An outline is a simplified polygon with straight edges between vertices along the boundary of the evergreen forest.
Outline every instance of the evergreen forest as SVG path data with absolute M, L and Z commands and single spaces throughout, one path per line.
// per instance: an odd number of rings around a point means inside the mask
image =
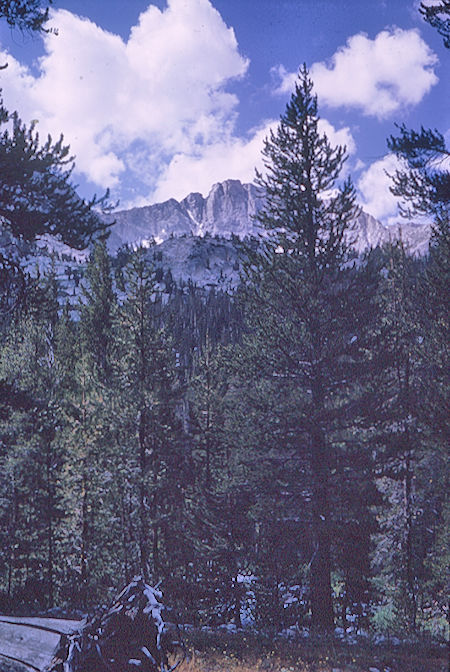
M 258 243 L 247 241 L 239 289 L 229 293 L 161 280 L 145 249 L 127 250 L 112 259 L 96 207 L 106 199 L 85 202 L 77 196 L 70 177 L 70 157 L 62 141 L 41 146 L 34 130 L 2 108 L 1 160 L 0 213 L 2 229 L 25 241 L 47 231 L 75 247 L 92 246 L 77 305 L 62 304 L 54 269 L 31 278 L 16 259 L 1 255 L 0 408 L 0 612 L 51 613 L 55 607 L 84 612 L 106 602 L 136 575 L 161 588 L 177 622 L 211 626 L 230 623 L 278 632 L 293 626 L 321 631 L 346 630 L 409 634 L 427 631 L 437 636 L 448 634 L 448 376 L 449 174 L 430 159 L 449 156 L 441 134 L 432 130 L 411 131 L 404 126 L 389 141 L 391 150 L 403 159 L 404 170 L 393 176 L 393 191 L 403 198 L 405 217 L 428 215 L 433 226 L 428 256 L 412 257 L 400 239 L 356 257 L 345 234 L 358 211 L 354 186 L 343 174 L 346 148 L 333 146 L 319 133 L 317 100 L 306 66 L 276 130 L 264 141 L 265 170 L 255 177 L 267 200 L 257 218 L 264 232 Z

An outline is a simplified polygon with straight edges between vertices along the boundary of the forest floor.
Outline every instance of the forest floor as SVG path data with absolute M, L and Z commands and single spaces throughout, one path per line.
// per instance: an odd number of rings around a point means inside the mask
M 300 639 L 290 640 L 279 637 L 273 640 L 250 631 L 202 630 L 185 631 L 183 637 L 188 654 L 183 664 L 178 668 L 179 672 L 449 672 L 448 647 L 427 640 L 410 643 L 386 640 L 378 644 L 368 638 L 359 638 L 356 643 L 349 643 L 336 638 L 321 638 L 307 637 Z M 0 672 L 28 672 L 24 667 L 14 664 L 0 657 Z M 26 637 L 20 632 L 20 645 L 28 644 L 34 634 L 31 630 Z M 18 649 L 11 654 L 25 659 L 30 659 Z M 40 639 L 39 648 L 42 656 L 44 640 Z M 42 638 L 51 634 L 36 631 Z M 69 622 L 56 621 L 64 626 Z M 32 658 L 35 665 L 39 656 Z M 3 637 L 3 645 L 8 640 Z
M 356 644 L 349 644 L 333 639 L 326 640 L 310 639 L 295 642 L 278 640 L 273 643 L 260 641 L 254 636 L 224 633 L 220 635 L 189 635 L 188 645 L 189 655 L 184 664 L 179 668 L 180 672 L 449 672 L 448 649 L 444 646 L 439 646 L 428 643 L 400 644 L 394 645 L 390 643 L 375 644 L 368 641 Z

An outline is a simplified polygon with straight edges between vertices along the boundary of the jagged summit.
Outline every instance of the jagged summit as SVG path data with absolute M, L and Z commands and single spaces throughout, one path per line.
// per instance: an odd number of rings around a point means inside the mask
M 214 184 L 206 198 L 198 192 L 193 192 L 180 201 L 170 199 L 162 203 L 119 211 L 110 217 L 117 221 L 112 228 L 109 240 L 110 249 L 114 251 L 124 244 L 140 244 L 152 239 L 159 243 L 169 238 L 186 235 L 203 236 L 207 233 L 227 238 L 235 235 L 241 238 L 258 234 L 260 230 L 254 218 L 263 203 L 263 194 L 255 184 L 243 184 L 238 180 L 230 180 Z M 352 227 L 351 237 L 358 252 L 401 236 L 413 254 L 423 254 L 427 251 L 430 232 L 429 225 L 403 222 L 391 227 L 386 227 L 368 213 L 362 211 Z
M 202 236 L 207 232 L 213 235 L 229 237 L 233 234 L 243 238 L 249 235 L 253 235 L 258 231 L 252 219 L 262 204 L 262 197 L 257 187 L 252 184 L 243 184 L 237 179 L 214 184 L 206 199 L 198 192 L 191 193 L 180 202 L 173 199 L 157 204 L 115 212 L 111 217 L 117 221 L 112 229 L 109 243 L 112 251 L 125 243 L 137 244 L 153 238 L 159 243 L 172 236 L 189 235 Z

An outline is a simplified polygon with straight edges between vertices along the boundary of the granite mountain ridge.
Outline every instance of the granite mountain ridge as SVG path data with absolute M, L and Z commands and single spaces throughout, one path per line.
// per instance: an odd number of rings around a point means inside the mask
M 242 183 L 238 180 L 231 179 L 214 184 L 206 197 L 197 192 L 191 193 L 179 202 L 173 198 L 161 203 L 117 211 L 106 219 L 110 222 L 115 219 L 115 224 L 111 227 L 108 244 L 112 253 L 125 244 L 135 246 L 148 244 L 152 239 L 158 244 L 170 238 L 182 236 L 202 237 L 207 234 L 224 238 L 235 236 L 242 239 L 260 234 L 261 228 L 254 218 L 263 203 L 264 197 L 259 188 L 251 183 Z M 362 210 L 352 226 L 349 234 L 354 243 L 355 250 L 360 253 L 367 249 L 401 237 L 411 253 L 421 255 L 427 252 L 430 233 L 429 224 L 401 221 L 389 227 L 384 225 L 368 213 Z

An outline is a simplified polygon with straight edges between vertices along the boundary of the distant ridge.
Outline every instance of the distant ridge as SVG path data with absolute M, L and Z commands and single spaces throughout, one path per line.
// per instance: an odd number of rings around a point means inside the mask
M 203 236 L 207 233 L 229 239 L 233 234 L 241 239 L 259 234 L 261 229 L 253 219 L 263 204 L 263 194 L 254 184 L 243 184 L 238 180 L 230 180 L 214 184 L 206 198 L 196 192 L 190 194 L 181 201 L 170 199 L 162 203 L 119 211 L 110 216 L 107 221 L 116 220 L 116 224 L 112 227 L 108 245 L 113 253 L 123 244 L 138 245 L 154 239 L 158 244 L 172 237 L 188 235 Z M 387 227 L 363 210 L 352 226 L 350 236 L 355 241 L 354 246 L 358 254 L 370 248 L 400 237 L 408 247 L 411 254 L 423 254 L 427 253 L 430 234 L 430 225 L 403 222 Z
M 180 202 L 173 199 L 161 203 L 115 212 L 108 220 L 115 219 L 117 223 L 112 227 L 109 242 L 112 251 L 125 243 L 135 244 L 154 238 L 158 243 L 172 236 L 188 235 L 203 236 L 206 232 L 228 238 L 233 234 L 241 238 L 251 235 L 256 235 L 258 229 L 252 218 L 262 206 L 263 199 L 257 187 L 252 184 L 243 184 L 237 180 L 228 180 L 214 185 L 206 198 L 196 192 L 190 194 Z
M 171 199 L 163 203 L 120 211 L 110 216 L 118 222 L 111 227 L 108 245 L 113 257 L 124 243 L 133 248 L 143 244 L 148 247 L 146 256 L 153 265 L 163 287 L 170 287 L 172 278 L 179 286 L 193 284 L 200 288 L 232 291 L 239 285 L 241 264 L 246 252 L 241 240 L 261 233 L 261 229 L 255 221 L 254 216 L 262 206 L 263 198 L 254 184 L 243 184 L 237 180 L 229 180 L 214 185 L 206 198 L 196 192 L 179 201 Z M 60 302 L 77 305 L 80 298 L 89 250 L 74 250 L 47 235 L 34 243 L 12 242 L 10 234 L 0 228 L 0 252 L 10 255 L 33 277 L 53 269 L 58 280 Z M 390 227 L 384 226 L 368 213 L 361 212 L 347 234 L 358 254 L 401 236 L 411 254 L 422 255 L 428 251 L 430 229 L 429 225 L 400 222 Z M 153 239 L 157 246 L 149 245 Z

